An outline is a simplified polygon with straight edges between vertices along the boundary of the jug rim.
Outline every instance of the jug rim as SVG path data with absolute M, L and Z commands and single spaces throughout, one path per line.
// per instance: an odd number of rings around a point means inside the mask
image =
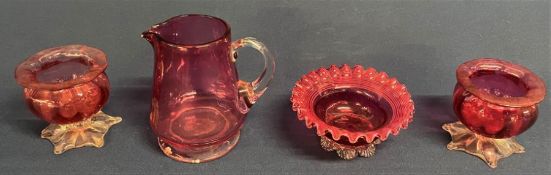
M 202 14 L 184 14 L 180 15 L 174 16 L 162 22 L 156 24 L 151 27 L 146 31 L 142 32 L 142 37 L 147 39 L 147 35 L 152 35 L 158 39 L 158 41 L 166 43 L 172 46 L 183 47 L 202 47 L 207 46 L 220 41 L 224 39 L 224 38 L 228 38 L 231 32 L 231 28 L 229 24 L 227 22 L 220 18 L 214 16 Z M 190 17 L 193 16 L 198 16 L 202 17 L 209 18 L 222 22 L 222 23 L 225 28 L 225 30 L 223 34 L 216 38 L 209 41 L 203 43 L 193 44 L 183 44 L 175 42 L 170 41 L 160 36 L 160 32 L 154 29 L 156 29 L 160 26 L 174 20 L 178 18 L 186 17 Z

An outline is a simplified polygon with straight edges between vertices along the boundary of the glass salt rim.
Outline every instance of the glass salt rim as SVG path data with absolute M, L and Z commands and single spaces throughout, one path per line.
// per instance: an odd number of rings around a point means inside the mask
M 546 87 L 542 79 L 526 67 L 507 61 L 494 58 L 481 58 L 468 61 L 458 66 L 456 73 L 458 83 L 465 88 L 465 90 L 480 98 L 485 101 L 502 106 L 517 107 L 525 107 L 534 105 L 543 101 L 546 92 L 545 91 Z M 518 78 L 527 86 L 528 90 L 524 96 L 517 97 L 503 96 L 495 96 L 481 89 L 471 81 L 471 76 L 475 73 L 482 70 L 487 70 L 500 71 Z
M 15 76 L 17 83 L 26 88 L 48 90 L 57 90 L 64 89 L 88 82 L 94 79 L 102 73 L 103 73 L 107 66 L 107 58 L 104 52 L 96 48 L 78 44 L 68 45 L 45 49 L 29 57 L 17 66 L 15 73 Z M 86 57 L 91 66 L 87 72 L 77 78 L 65 81 L 51 83 L 53 82 L 38 82 L 36 78 L 36 68 L 41 66 L 44 59 L 49 59 L 59 54 L 72 55 L 77 55 Z

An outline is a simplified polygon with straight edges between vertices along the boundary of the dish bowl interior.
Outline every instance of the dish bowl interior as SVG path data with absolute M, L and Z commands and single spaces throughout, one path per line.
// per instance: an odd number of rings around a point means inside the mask
M 342 88 L 340 89 L 332 89 L 324 91 L 317 97 L 314 103 L 314 109 L 318 118 L 330 125 L 336 127 L 352 132 L 360 132 L 373 131 L 380 128 L 390 121 L 392 114 L 392 109 L 390 104 L 385 99 L 374 93 L 368 90 L 357 88 Z

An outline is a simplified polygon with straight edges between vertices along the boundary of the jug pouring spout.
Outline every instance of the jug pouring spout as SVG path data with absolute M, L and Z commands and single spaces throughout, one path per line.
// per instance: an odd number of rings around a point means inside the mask
M 159 34 L 157 30 L 155 30 L 155 26 L 152 27 L 152 28 L 146 31 L 142 32 L 141 37 L 145 39 L 151 43 L 153 45 L 159 41 Z

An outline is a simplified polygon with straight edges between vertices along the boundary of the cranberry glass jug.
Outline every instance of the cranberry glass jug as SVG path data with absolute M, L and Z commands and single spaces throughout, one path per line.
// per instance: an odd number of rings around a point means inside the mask
M 273 56 L 263 44 L 255 39 L 248 37 L 232 42 L 230 38 L 230 27 L 224 20 L 215 17 L 204 15 L 193 14 L 176 16 L 154 26 L 150 29 L 142 33 L 142 37 L 150 42 L 154 50 L 155 57 L 153 91 L 150 119 L 151 126 L 158 139 L 159 146 L 166 155 L 176 160 L 189 163 L 199 163 L 215 159 L 225 155 L 235 146 L 239 138 L 239 133 L 248 110 L 264 92 L 273 76 L 275 65 Z M 256 80 L 249 82 L 239 80 L 237 74 L 235 63 L 237 56 L 236 50 L 242 47 L 251 47 L 259 51 L 264 57 L 264 69 Z

